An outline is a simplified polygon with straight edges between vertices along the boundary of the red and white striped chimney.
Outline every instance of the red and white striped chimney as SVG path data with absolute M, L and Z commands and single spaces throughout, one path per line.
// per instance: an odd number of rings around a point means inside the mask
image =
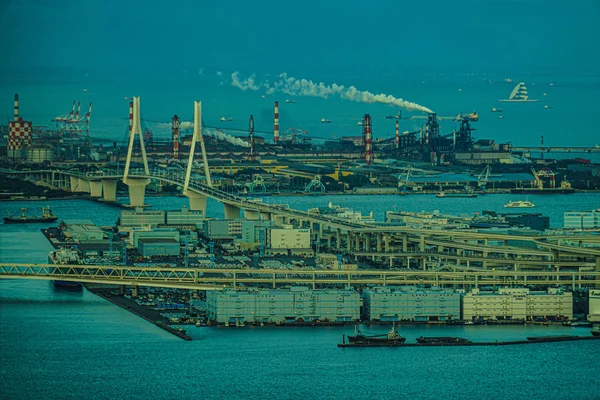
M 178 159 L 179 141 L 179 125 L 178 116 L 174 115 L 172 120 L 173 138 L 173 158 L 177 160 Z
M 18 94 L 15 94 L 14 97 L 14 121 L 18 121 L 19 117 L 19 99 Z
M 133 133 L 132 132 L 133 126 L 133 102 L 130 102 L 129 105 L 129 134 Z
M 399 135 L 399 122 L 400 121 L 396 120 L 395 127 L 395 145 L 398 150 L 399 146 L 399 140 L 400 142 Z
M 277 144 L 279 140 L 279 105 L 278 101 L 275 101 L 274 106 L 274 132 L 273 130 L 274 138 L 274 143 Z

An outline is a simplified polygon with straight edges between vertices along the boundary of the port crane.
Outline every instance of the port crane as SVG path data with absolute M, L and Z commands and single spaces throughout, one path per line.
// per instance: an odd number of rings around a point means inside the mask
M 253 180 L 249 185 L 249 190 L 251 193 L 262 192 L 266 192 L 266 187 L 263 176 L 260 174 L 253 174 Z M 257 188 L 261 188 L 258 191 Z
M 491 168 L 488 164 L 483 171 L 478 175 L 478 187 L 485 189 L 487 184 L 489 181 L 489 177 L 491 172 Z
M 405 168 L 404 168 L 398 177 L 398 186 L 399 190 L 403 191 L 407 191 L 407 187 L 411 186 L 413 190 L 417 190 L 422 188 L 414 185 L 414 182 L 410 182 L 411 184 L 410 186 L 409 184 L 409 180 L 414 168 L 412 165 L 409 165 Z
M 307 185 L 305 189 L 305 193 L 318 192 L 324 193 L 327 190 L 321 181 L 321 175 L 318 174 L 314 176 L 314 178 Z

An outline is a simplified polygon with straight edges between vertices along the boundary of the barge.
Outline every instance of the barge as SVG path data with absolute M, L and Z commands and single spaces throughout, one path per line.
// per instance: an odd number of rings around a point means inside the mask
M 473 342 L 469 340 L 461 338 L 430 338 L 424 337 L 418 338 L 416 343 L 410 343 L 389 341 L 379 342 L 352 342 L 346 341 L 346 336 L 342 334 L 342 342 L 336 346 L 342 348 L 367 347 L 422 347 L 445 346 L 494 346 L 515 345 L 539 343 L 561 342 L 572 341 L 584 341 L 600 339 L 600 336 L 585 336 L 563 335 L 551 336 L 529 337 L 524 340 L 501 341 L 483 342 Z

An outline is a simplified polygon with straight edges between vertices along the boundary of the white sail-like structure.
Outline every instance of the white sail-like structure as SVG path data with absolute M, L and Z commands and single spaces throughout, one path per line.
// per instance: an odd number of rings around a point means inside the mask
M 537 102 L 538 100 L 529 99 L 527 88 L 524 82 L 519 82 L 512 91 L 508 99 L 500 99 L 499 102 Z

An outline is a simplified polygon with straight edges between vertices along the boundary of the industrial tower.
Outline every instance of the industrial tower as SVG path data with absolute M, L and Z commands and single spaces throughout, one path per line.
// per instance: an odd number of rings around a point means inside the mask
M 253 161 L 255 156 L 254 151 L 254 124 L 253 115 L 250 115 L 249 122 L 249 135 L 248 139 L 249 145 L 249 161 Z
M 373 160 L 372 141 L 371 118 L 369 114 L 365 114 L 363 121 L 363 143 L 365 150 L 365 161 L 369 166 Z

